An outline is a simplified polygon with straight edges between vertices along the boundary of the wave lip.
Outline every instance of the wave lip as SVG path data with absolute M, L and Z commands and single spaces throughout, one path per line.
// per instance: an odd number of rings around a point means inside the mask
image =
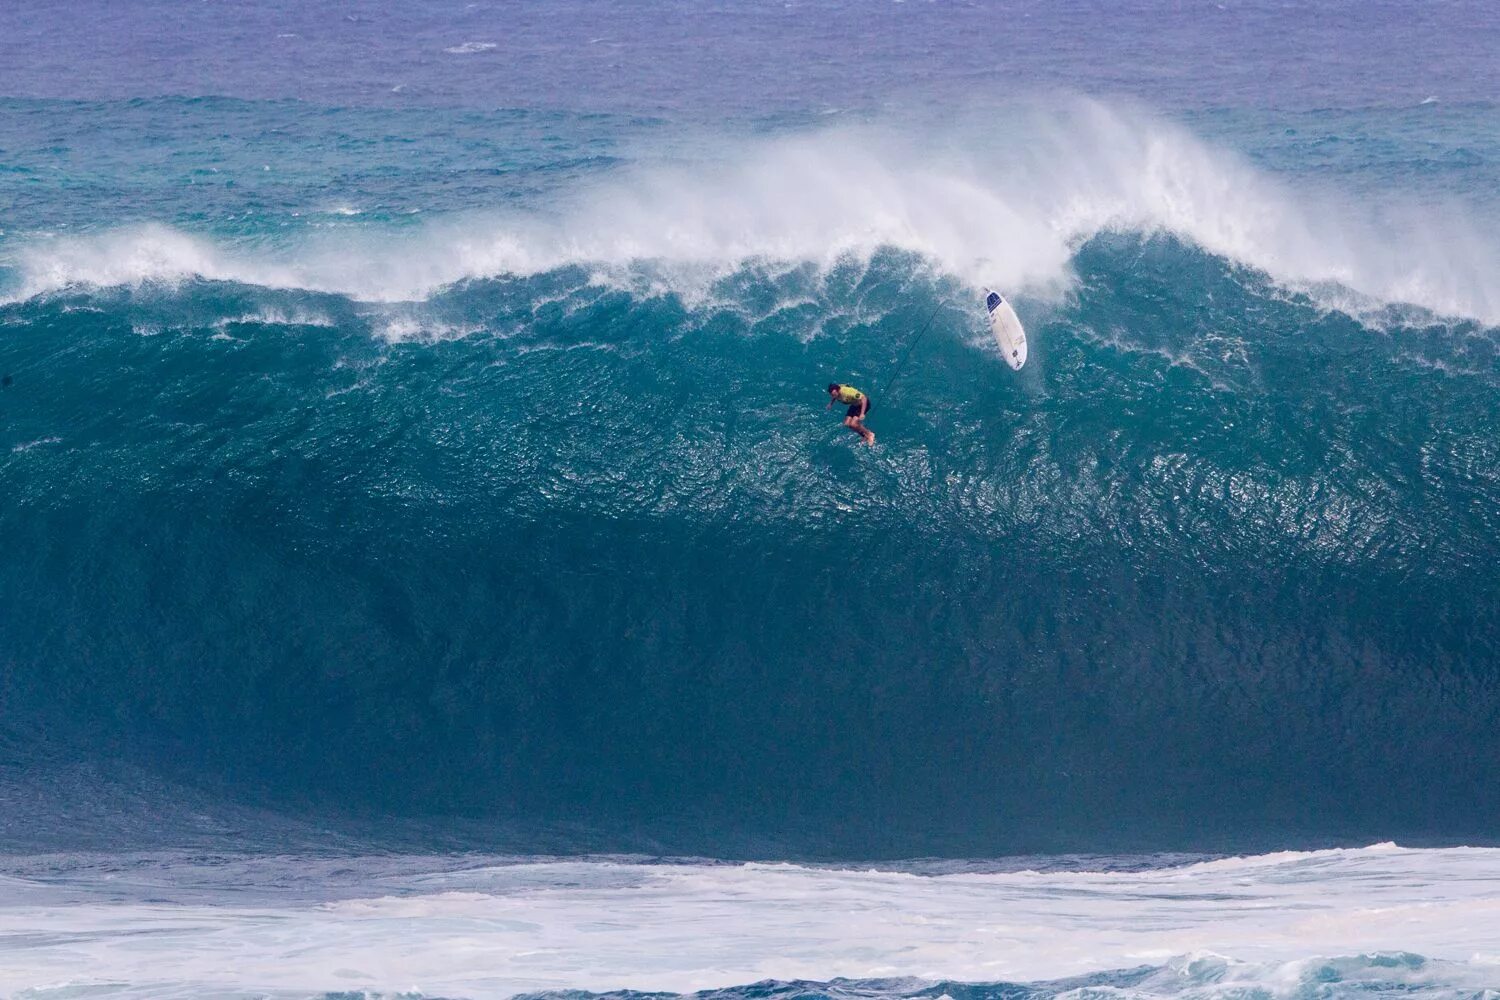
M 1015 292 L 1056 297 L 1075 281 L 1072 259 L 1077 246 L 1104 232 L 1168 233 L 1346 310 L 1367 313 L 1372 303 L 1409 303 L 1439 314 L 1500 322 L 1500 247 L 1464 206 L 1422 206 L 1391 197 L 1377 207 L 1296 187 L 1150 113 L 1092 100 L 1014 106 L 938 126 L 911 122 L 832 127 L 802 135 L 744 140 L 704 137 L 699 162 L 642 164 L 580 182 L 546 205 L 452 216 L 410 229 L 311 234 L 275 249 L 221 242 L 156 224 L 95 235 L 33 241 L 18 253 L 21 298 L 71 286 L 104 287 L 200 278 L 331 292 L 369 301 L 417 301 L 466 278 L 538 274 L 574 264 L 612 271 L 647 268 L 675 290 L 690 293 L 748 261 L 829 263 L 893 248 L 918 254 L 973 288 L 991 284 Z
M 31 243 L 17 251 L 14 265 L 19 274 L 19 284 L 7 298 L 14 303 L 73 288 L 110 288 L 155 285 L 173 286 L 196 280 L 234 282 L 276 288 L 300 287 L 303 281 L 295 271 L 262 261 L 240 257 L 206 237 L 196 236 L 162 223 L 150 223 L 83 237 L 53 237 Z

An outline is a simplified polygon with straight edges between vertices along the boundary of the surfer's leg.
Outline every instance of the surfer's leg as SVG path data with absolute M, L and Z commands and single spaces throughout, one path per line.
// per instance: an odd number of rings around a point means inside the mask
M 875 440 L 875 435 L 865 427 L 860 419 L 856 417 L 846 417 L 844 422 L 846 426 L 859 435 L 867 445 L 873 445 Z

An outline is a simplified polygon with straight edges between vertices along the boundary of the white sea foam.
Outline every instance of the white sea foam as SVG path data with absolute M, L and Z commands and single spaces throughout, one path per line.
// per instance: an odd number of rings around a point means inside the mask
M 148 283 L 175 284 L 194 279 L 242 282 L 273 287 L 299 287 L 296 269 L 277 266 L 251 256 L 237 254 L 210 241 L 162 224 L 146 224 L 86 237 L 52 237 L 20 250 L 19 265 L 22 271 L 22 284 L 17 297 L 25 298 L 73 286 L 118 287 Z
M 489 51 L 497 48 L 497 43 L 474 41 L 469 41 L 457 45 L 445 48 L 444 52 L 452 54 L 474 54 Z
M 1148 978 L 1110 995 L 1137 997 L 1339 996 L 1333 984 L 1388 983 L 1393 991 L 1464 997 L 1500 985 L 1495 929 L 1500 923 L 1500 849 L 1407 850 L 1384 844 L 1375 848 L 1271 855 L 1131 873 L 1041 872 L 923 876 L 896 872 L 819 870 L 789 865 L 639 865 L 581 861 L 464 869 L 462 859 L 392 880 L 373 862 L 369 898 L 292 903 L 238 884 L 215 891 L 213 870 L 188 857 L 177 895 L 171 866 L 151 877 L 107 878 L 89 861 L 71 878 L 49 863 L 45 884 L 10 877 L 0 898 L 0 940 L 9 941 L 0 970 L 0 994 L 17 995 L 42 984 L 72 982 L 77 996 L 361 989 L 499 998 L 528 990 L 572 988 L 687 991 L 775 979 L 910 977 L 975 981 L 1033 981 L 1143 966 L 1159 967 Z M 257 881 L 308 889 L 296 859 L 281 859 L 287 870 L 257 875 Z
M 423 341 L 429 342 L 458 339 L 481 332 L 484 328 L 480 325 L 448 322 L 430 317 L 400 312 L 389 312 L 373 316 L 371 326 L 374 333 L 382 339 L 390 342 Z
M 232 325 L 296 326 L 329 327 L 335 326 L 336 322 L 328 316 L 318 312 L 299 309 L 280 309 L 267 307 L 256 311 L 218 319 L 211 325 L 216 329 L 222 330 Z
M 727 271 L 753 261 L 828 263 L 891 246 L 924 255 L 939 269 L 968 283 L 1046 297 L 1068 289 L 1078 244 L 1104 231 L 1168 232 L 1317 296 L 1350 293 L 1343 301 L 1406 302 L 1443 314 L 1500 323 L 1500 244 L 1464 205 L 1356 202 L 1329 191 L 1303 191 L 1151 114 L 1089 100 L 995 111 L 937 127 L 909 123 L 836 127 L 790 137 L 747 140 L 704 138 L 693 146 L 708 151 L 701 162 L 640 164 L 580 185 L 531 210 L 452 215 L 396 232 L 372 229 L 316 233 L 277 250 L 214 242 L 161 225 L 127 228 L 103 235 L 38 239 L 14 251 L 21 297 L 75 285 L 122 285 L 204 278 L 335 292 L 370 301 L 419 300 L 465 277 L 532 274 L 579 262 L 617 278 L 646 270 L 682 294 L 702 292 Z
M 63 440 L 55 435 L 42 438 L 22 443 L 12 446 L 12 453 L 23 453 L 42 446 L 59 443 Z

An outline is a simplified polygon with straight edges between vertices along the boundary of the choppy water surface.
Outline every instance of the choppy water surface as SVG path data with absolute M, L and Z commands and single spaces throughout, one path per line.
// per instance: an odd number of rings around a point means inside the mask
M 1496 14 L 1480 4 L 958 5 L 241 4 L 10 5 L 0 18 L 0 536 L 1 993 L 235 995 L 353 990 L 475 996 L 554 990 L 983 997 L 1071 993 L 1482 996 L 1495 989 L 1490 852 L 1499 820 L 1500 484 L 1500 164 Z M 1013 374 L 996 355 L 979 306 L 989 285 L 1012 297 L 1031 334 L 1031 361 Z M 879 446 L 866 451 L 822 407 L 832 379 L 871 391 Z

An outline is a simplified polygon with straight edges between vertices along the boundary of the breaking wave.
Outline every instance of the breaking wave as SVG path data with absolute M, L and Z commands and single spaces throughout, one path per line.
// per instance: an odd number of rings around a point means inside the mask
M 1074 252 L 1100 233 L 1168 234 L 1346 309 L 1405 302 L 1445 316 L 1500 322 L 1500 247 L 1465 207 L 1394 197 L 1356 200 L 1329 190 L 1300 190 L 1144 111 L 1082 99 L 1015 106 L 961 117 L 942 131 L 897 121 L 835 127 L 797 136 L 741 139 L 701 136 L 680 140 L 672 157 L 579 181 L 543 206 L 453 215 L 421 225 L 306 234 L 274 246 L 260 238 L 226 241 L 164 224 L 136 225 L 87 235 L 28 240 L 11 252 L 10 296 L 23 299 L 72 287 L 111 287 L 202 279 L 332 293 L 372 302 L 419 300 L 466 279 L 536 275 L 576 264 L 610 275 L 646 270 L 687 296 L 750 261 L 829 266 L 846 256 L 865 260 L 890 247 L 915 254 L 972 287 L 987 284 L 1054 298 L 1075 282 Z
M 1500 593 L 1491 567 L 1500 559 L 1500 370 L 1483 240 L 1458 227 L 1435 249 L 1412 222 L 1399 239 L 1365 239 L 1366 224 L 1146 115 L 1079 102 L 1022 117 L 989 147 L 913 139 L 889 124 L 746 142 L 743 156 L 639 167 L 584 182 L 529 210 L 396 223 L 374 211 L 355 233 L 213 238 L 162 225 L 59 238 L 13 237 L 0 469 L 0 589 L 7 728 L 133 766 L 231 798 L 316 814 L 447 817 L 542 828 L 506 842 L 783 857 L 1276 846 L 1357 838 L 1461 836 L 1495 829 L 1500 800 L 1486 769 L 1500 751 Z M 1033 359 L 1016 375 L 995 359 L 973 286 L 987 280 L 1010 290 L 1031 332 Z M 879 447 L 866 452 L 821 408 L 832 378 L 873 391 Z

